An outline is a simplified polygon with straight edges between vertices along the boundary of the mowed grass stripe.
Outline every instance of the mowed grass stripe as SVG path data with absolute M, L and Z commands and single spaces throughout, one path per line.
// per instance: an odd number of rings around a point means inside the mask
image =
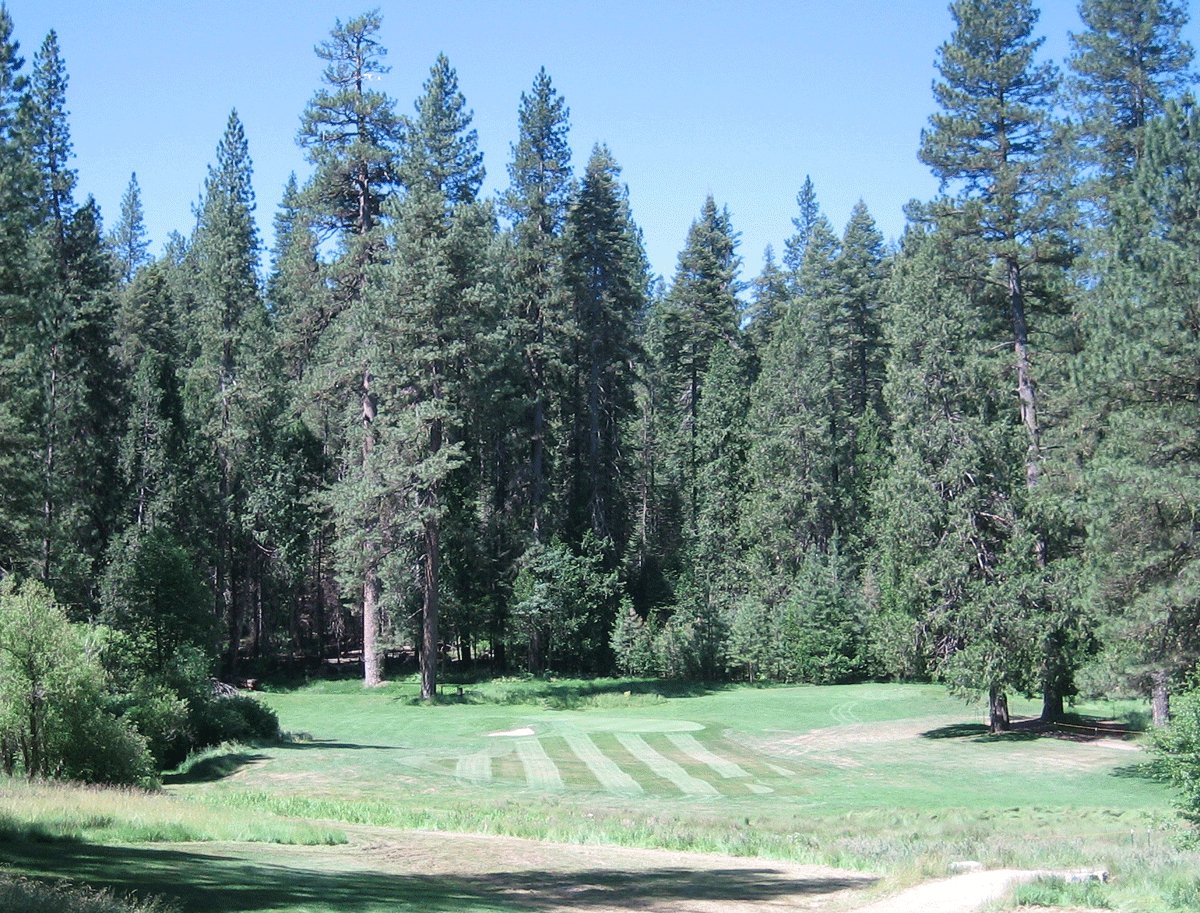
M 748 778 L 752 776 L 743 768 L 734 762 L 719 756 L 703 745 L 691 733 L 668 733 L 667 738 L 681 751 L 689 757 L 710 768 L 722 777 L 727 779 L 736 778 Z
M 535 738 L 523 738 L 516 741 L 516 748 L 519 759 L 524 767 L 526 783 L 532 787 L 548 789 L 563 789 L 563 783 L 558 768 L 546 752 L 539 739 Z
M 655 774 L 669 781 L 686 795 L 705 796 L 716 796 L 721 794 L 712 784 L 691 775 L 681 766 L 652 748 L 641 736 L 631 733 L 617 733 L 617 739 L 630 753 L 649 768 Z
M 492 757 L 490 752 L 484 751 L 459 758 L 456 765 L 455 775 L 459 778 L 474 782 L 490 782 L 492 778 Z
M 588 768 L 604 789 L 619 794 L 640 793 L 644 792 L 640 784 L 624 771 L 612 760 L 602 752 L 589 736 L 583 733 L 564 735 L 566 743 L 575 754 Z

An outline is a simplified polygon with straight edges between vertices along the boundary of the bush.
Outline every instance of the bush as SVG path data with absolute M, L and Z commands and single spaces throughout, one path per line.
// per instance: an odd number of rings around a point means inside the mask
M 145 741 L 129 724 L 109 713 L 108 679 L 98 657 L 105 641 L 104 630 L 71 623 L 49 589 L 34 580 L 18 585 L 11 577 L 0 582 L 0 765 L 9 776 L 19 771 L 31 778 L 61 776 L 87 781 L 149 786 L 155 781 L 153 762 Z
M 148 789 L 159 786 L 157 768 L 144 736 L 130 727 L 125 721 L 103 712 L 85 713 L 69 727 L 70 739 L 58 749 L 59 769 L 55 772 L 64 778 L 81 782 L 132 785 Z
M 1200 826 L 1200 687 L 1194 687 L 1173 700 L 1171 723 L 1154 734 L 1152 748 L 1162 772 L 1176 790 L 1178 807 L 1182 816 L 1194 826 Z
M 163 684 L 141 682 L 116 703 L 120 713 L 144 738 L 159 770 L 173 767 L 186 757 L 191 745 L 188 728 L 189 710 L 187 701 Z
M 226 697 L 212 695 L 209 699 L 193 707 L 190 718 L 194 748 L 206 747 L 227 742 L 267 742 L 276 740 L 281 736 L 277 715 L 270 709 L 252 697 L 241 695 Z

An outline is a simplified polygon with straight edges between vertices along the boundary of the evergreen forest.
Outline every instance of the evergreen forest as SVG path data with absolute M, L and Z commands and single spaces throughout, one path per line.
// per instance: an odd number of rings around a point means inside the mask
M 812 180 L 797 181 L 795 229 L 754 278 L 742 275 L 736 226 L 718 198 L 700 200 L 672 277 L 652 278 L 615 153 L 604 145 L 573 155 L 568 104 L 542 69 L 514 105 L 519 129 L 503 192 L 487 199 L 477 135 L 451 60 L 439 55 L 414 103 L 375 88 L 387 65 L 378 10 L 335 23 L 315 50 L 325 69 L 299 119 L 296 141 L 311 168 L 275 202 L 272 237 L 258 233 L 249 140 L 235 111 L 217 141 L 192 224 L 152 258 L 136 175 L 108 226 L 74 171 L 65 63 L 53 31 L 25 63 L 8 9 L 0 7 L 0 754 L 4 769 L 138 782 L 200 745 L 273 726 L 253 704 L 213 700 L 211 679 L 237 683 L 271 674 L 360 676 L 366 686 L 415 672 L 429 700 L 447 676 L 532 673 L 773 682 L 937 681 L 987 699 L 994 731 L 1009 728 L 1008 696 L 1036 696 L 1046 721 L 1060 718 L 1076 695 L 1145 695 L 1161 725 L 1200 661 L 1200 116 L 1185 0 L 1084 0 L 1065 61 L 1046 60 L 1033 0 L 952 0 L 953 31 L 939 49 L 928 123 L 913 125 L 915 153 L 941 184 L 937 196 L 910 203 L 903 238 L 888 244 L 861 202 L 843 227 L 827 219 Z M 113 757 L 81 756 L 86 743 Z

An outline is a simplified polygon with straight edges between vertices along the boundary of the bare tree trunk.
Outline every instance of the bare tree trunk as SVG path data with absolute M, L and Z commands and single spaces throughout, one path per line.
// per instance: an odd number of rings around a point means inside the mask
M 422 628 L 422 643 L 420 659 L 421 694 L 422 700 L 431 700 L 436 696 L 437 665 L 439 658 L 438 628 L 439 616 L 440 526 L 438 515 L 439 483 L 435 480 L 430 482 L 425 496 L 426 518 L 423 526 L 424 566 Z M 430 454 L 437 454 L 442 447 L 443 428 L 441 419 L 434 419 L 430 427 Z
M 382 673 L 378 649 L 380 580 L 378 576 L 377 519 L 371 515 L 368 506 L 363 547 L 363 584 L 362 607 L 363 638 L 362 649 L 365 687 L 375 687 L 382 683 Z M 372 377 L 370 369 L 365 368 L 362 377 L 362 419 L 364 431 L 362 447 L 363 472 L 366 477 L 371 471 L 371 457 L 375 442 L 373 426 L 377 407 L 371 388 Z
M 1021 419 L 1028 437 L 1025 466 L 1026 486 L 1031 491 L 1036 488 L 1041 478 L 1042 465 L 1041 436 L 1037 390 L 1030 361 L 1027 326 L 1020 266 L 1014 257 L 1006 260 L 1017 375 L 1017 388 Z M 1055 634 L 1046 640 L 1047 655 L 1043 658 L 1042 683 L 1043 693 L 1042 722 L 1052 722 L 1062 718 L 1064 711 L 1063 681 L 1066 672 L 1062 638 Z M 1048 560 L 1046 536 L 1043 529 L 1035 529 L 1035 557 L 1039 567 L 1045 567 Z
M 422 700 L 431 700 L 436 694 L 437 666 L 439 655 L 438 643 L 439 599 L 438 585 L 439 565 L 439 524 L 435 517 L 426 520 L 424 527 L 425 564 L 424 569 L 424 595 L 422 619 L 422 642 L 420 660 L 421 696 Z
M 989 690 L 989 718 L 991 731 L 995 733 L 1006 732 L 1011 729 L 1011 724 L 1007 699 L 1004 689 L 998 686 L 992 686 Z
M 1170 721 L 1169 692 L 1169 676 L 1165 670 L 1157 670 L 1152 673 L 1151 691 L 1152 723 L 1155 728 L 1165 727 Z
M 50 584 L 53 568 L 53 547 L 54 537 L 53 528 L 55 519 L 54 481 L 56 455 L 55 450 L 58 423 L 57 380 L 58 346 L 54 343 L 50 350 L 49 386 L 47 392 L 47 417 L 45 449 L 43 460 L 43 510 L 42 579 L 44 583 Z
M 382 673 L 378 646 L 379 624 L 379 606 L 380 584 L 377 571 L 373 565 L 367 567 L 364 572 L 363 589 L 363 641 L 364 687 L 374 687 L 382 684 Z

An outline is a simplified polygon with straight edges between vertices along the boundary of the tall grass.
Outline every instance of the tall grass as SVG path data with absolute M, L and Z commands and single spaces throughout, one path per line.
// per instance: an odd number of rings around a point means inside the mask
M 109 891 L 100 891 L 81 886 L 48 884 L 25 878 L 0 874 L 0 910 L 15 913 L 174 913 L 175 907 L 161 900 L 140 901 L 131 897 L 121 898 Z
M 270 814 L 251 817 L 180 800 L 163 794 L 125 788 L 112 788 L 0 778 L 0 841 L 39 841 L 70 840 L 111 843 L 214 841 L 236 841 L 326 845 L 346 842 L 345 834 L 334 828 L 306 822 L 289 821 Z

